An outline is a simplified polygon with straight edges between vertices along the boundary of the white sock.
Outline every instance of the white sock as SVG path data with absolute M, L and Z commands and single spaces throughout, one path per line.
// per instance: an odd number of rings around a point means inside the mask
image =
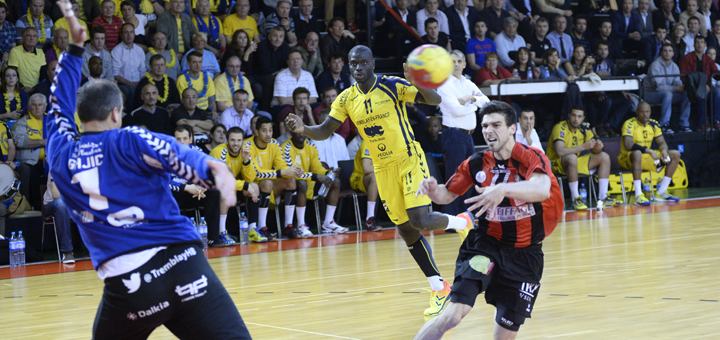
M 335 209 L 336 211 L 336 206 L 328 205 L 327 206 L 326 215 L 325 217 L 324 224 L 328 224 L 332 222 L 334 217 Z
M 250 228 L 248 229 L 255 229 L 257 225 L 254 221 L 253 223 L 249 223 L 248 227 Z
M 368 201 L 367 204 L 367 215 L 366 219 L 370 219 L 370 218 L 375 216 L 375 212 L 376 202 L 372 202 Z
M 289 225 L 287 224 L 292 224 L 295 211 L 295 206 L 293 205 L 286 205 L 285 208 L 285 226 Z
M 468 221 L 466 219 L 456 216 L 445 214 L 444 214 L 448 219 L 449 220 L 446 229 L 450 229 L 461 230 L 465 229 L 467 226 Z
M 571 194 L 573 200 L 579 197 L 580 197 L 578 190 L 578 181 L 574 181 L 576 182 L 570 182 L 568 183 Z
M 660 195 L 664 194 L 668 187 L 672 179 L 671 177 L 664 176 L 663 178 L 659 188 L 657 190 L 657 194 Z
M 265 207 L 266 208 L 258 208 L 258 226 L 261 228 L 266 227 L 266 220 L 269 208 Z
M 222 215 L 221 213 L 220 217 L 219 226 L 219 232 L 222 233 L 226 231 L 226 223 L 227 215 Z
M 642 195 L 642 184 L 641 180 L 634 180 L 633 183 L 634 188 L 635 192 L 635 196 L 639 196 Z
M 441 276 L 437 275 L 433 276 L 427 278 L 431 286 L 431 290 L 438 291 L 444 289 L 444 282 Z
M 609 183 L 609 178 L 600 178 L 599 181 L 599 194 L 598 196 L 600 200 L 604 200 L 607 196 L 608 189 Z
M 298 226 L 301 226 L 305 224 L 305 213 L 306 207 L 301 207 L 297 206 L 296 208 L 297 222 Z

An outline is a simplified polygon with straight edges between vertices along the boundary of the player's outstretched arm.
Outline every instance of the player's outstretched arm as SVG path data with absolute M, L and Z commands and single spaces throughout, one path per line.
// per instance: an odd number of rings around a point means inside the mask
M 526 202 L 540 202 L 550 197 L 551 183 L 550 177 L 544 173 L 534 172 L 529 180 L 509 183 L 501 183 L 486 187 L 480 187 L 476 186 L 476 190 L 480 195 L 465 200 L 465 204 L 472 204 L 467 211 L 472 211 L 480 209 L 474 216 L 479 217 L 485 212 L 494 210 L 506 197 Z
M 297 116 L 291 113 L 284 121 L 292 132 L 303 133 L 309 138 L 313 140 L 324 140 L 330 137 L 334 132 L 342 123 L 331 117 L 328 117 L 322 124 L 310 127 L 304 125 L 303 121 Z
M 413 79 L 408 72 L 408 68 L 407 64 L 403 63 L 404 73 L 405 78 L 418 89 L 418 94 L 416 97 L 416 102 L 434 106 L 439 105 L 442 101 L 442 97 L 438 94 L 436 90 L 428 90 L 416 85 Z
M 423 180 L 420 184 L 417 192 L 416 193 L 416 197 L 425 195 L 429 197 L 434 203 L 439 204 L 448 204 L 455 200 L 459 196 L 453 193 L 448 190 L 444 184 L 438 185 L 437 180 L 433 177 Z

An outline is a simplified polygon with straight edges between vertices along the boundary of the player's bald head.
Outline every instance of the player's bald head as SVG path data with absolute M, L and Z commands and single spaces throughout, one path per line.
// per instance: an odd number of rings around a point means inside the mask
M 373 54 L 371 50 L 371 49 L 366 46 L 362 45 L 357 45 L 350 50 L 349 55 L 350 56 L 355 55 L 359 56 L 368 57 L 371 59 L 373 58 Z
M 640 111 L 642 108 L 651 109 L 651 107 L 649 103 L 645 101 L 641 101 L 637 106 L 637 111 Z

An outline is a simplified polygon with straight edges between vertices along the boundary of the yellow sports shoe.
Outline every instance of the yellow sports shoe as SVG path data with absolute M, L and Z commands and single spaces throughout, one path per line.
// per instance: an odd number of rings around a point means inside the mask
M 468 234 L 470 230 L 474 229 L 474 219 L 472 215 L 473 214 L 467 211 L 457 215 L 457 217 L 463 218 L 463 219 L 467 220 L 467 224 L 465 228 L 456 230 L 457 234 L 461 237 L 461 241 L 464 241 Z
M 576 210 L 587 210 L 588 208 L 586 204 L 584 202 L 581 197 L 577 197 L 577 198 L 573 200 L 573 208 Z
M 257 228 L 250 228 L 248 235 L 249 236 L 249 240 L 250 242 L 259 243 L 267 242 L 268 241 L 267 237 L 264 236 L 262 231 L 258 230 L 255 229 Z
M 437 291 L 431 290 L 430 307 L 425 310 L 424 313 L 425 316 L 435 316 L 440 314 L 444 309 L 449 299 L 451 289 L 451 285 L 447 281 L 443 281 L 444 287 L 442 290 Z

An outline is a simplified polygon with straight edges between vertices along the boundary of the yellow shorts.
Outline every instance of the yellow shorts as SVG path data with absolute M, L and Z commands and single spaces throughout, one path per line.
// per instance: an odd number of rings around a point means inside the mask
M 375 168 L 376 180 L 380 198 L 389 217 L 394 224 L 399 225 L 409 221 L 407 210 L 409 209 L 431 205 L 431 200 L 426 196 L 416 197 L 416 193 L 422 180 L 429 178 L 430 174 L 424 154 L 421 154 L 408 157 L 403 157 L 402 161 L 382 169 Z
M 592 154 L 590 153 L 578 157 L 577 164 L 578 174 L 583 175 L 590 175 L 589 166 L 589 161 Z M 561 163 L 561 159 L 556 162 L 552 162 L 552 169 L 553 173 L 562 175 L 566 175 Z
M 353 173 L 350 178 L 349 180 L 351 189 L 360 191 L 366 193 L 367 193 L 367 189 L 365 188 L 363 180 L 364 180 L 364 174 L 357 174 Z
M 623 169 L 632 170 L 632 163 L 630 157 L 631 152 L 626 152 L 618 154 L 618 163 Z M 643 153 L 642 156 L 642 169 L 649 171 L 655 171 L 656 167 L 654 163 L 654 160 L 650 154 Z M 653 150 L 659 157 L 662 153 L 658 150 Z

